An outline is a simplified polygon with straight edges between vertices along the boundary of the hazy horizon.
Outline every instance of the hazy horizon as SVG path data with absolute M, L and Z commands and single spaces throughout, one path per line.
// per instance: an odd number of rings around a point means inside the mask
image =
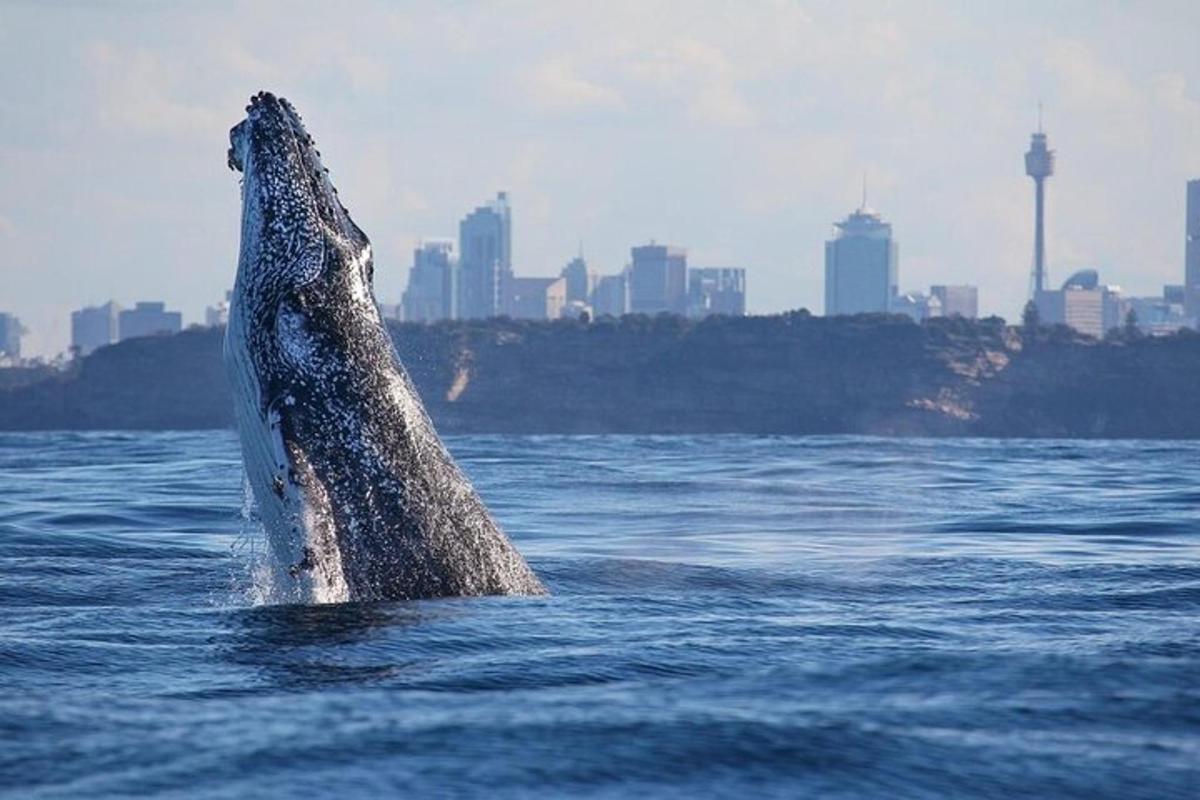
M 900 289 L 927 290 L 930 283 L 974 283 L 980 287 L 980 312 L 1016 319 L 1027 294 L 1032 250 L 1032 185 L 1021 163 L 1041 100 L 1058 170 L 1048 183 L 1048 261 L 1052 285 L 1080 267 L 1098 267 L 1103 280 L 1142 296 L 1183 280 L 1185 181 L 1200 176 L 1200 52 L 1192 44 L 1200 10 L 1190 3 L 932 4 L 920 11 L 895 3 L 620 3 L 602 8 L 581 4 L 356 4 L 350 10 L 279 3 L 221 3 L 181 6 L 128 2 L 102 5 L 17 3 L 0 9 L 0 158 L 8 190 L 0 200 L 0 311 L 14 311 L 30 329 L 25 353 L 50 356 L 68 346 L 70 310 L 107 301 L 164 300 L 195 323 L 232 283 L 237 258 L 240 205 L 236 177 L 224 164 L 228 129 L 242 117 L 247 96 L 263 87 L 293 99 L 316 139 L 345 202 L 375 245 L 377 299 L 397 303 L 419 238 L 455 238 L 459 218 L 503 188 L 513 202 L 515 270 L 524 275 L 554 275 L 582 247 L 591 267 L 607 274 L 624 266 L 631 246 L 652 239 L 688 247 L 691 265 L 746 267 L 749 312 L 823 308 L 823 244 L 835 222 L 857 206 L 866 172 L 871 204 L 891 223 L 900 246 Z

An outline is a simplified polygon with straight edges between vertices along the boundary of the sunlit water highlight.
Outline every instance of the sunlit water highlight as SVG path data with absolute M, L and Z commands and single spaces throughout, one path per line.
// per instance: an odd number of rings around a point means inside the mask
M 232 433 L 0 435 L 0 792 L 15 797 L 166 795 L 220 797 L 362 796 L 485 797 L 1195 797 L 1200 776 L 1200 447 L 1192 443 L 923 441 L 828 438 L 463 437 L 447 442 L 502 524 L 554 593 L 550 598 L 498 598 L 316 607 L 255 605 L 239 453 Z

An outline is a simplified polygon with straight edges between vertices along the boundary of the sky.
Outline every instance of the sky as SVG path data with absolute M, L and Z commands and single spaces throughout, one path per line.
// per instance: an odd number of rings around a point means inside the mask
M 226 168 L 227 135 L 252 93 L 265 88 L 293 100 L 314 136 L 343 200 L 374 243 L 377 300 L 398 303 L 418 240 L 456 236 L 460 218 L 504 189 L 513 205 L 514 268 L 519 275 L 554 275 L 581 249 L 593 270 L 616 273 L 629 259 L 629 247 L 651 240 L 687 247 L 692 266 L 744 266 L 750 313 L 823 308 L 823 246 L 835 222 L 859 205 L 865 174 L 870 204 L 895 226 L 901 290 L 927 290 L 932 283 L 977 283 L 982 311 L 1017 320 L 1031 283 L 1033 190 L 1021 160 L 1043 103 L 1044 127 L 1059 161 L 1048 186 L 1047 247 L 1050 279 L 1057 284 L 1079 267 L 1098 267 L 1103 281 L 1143 296 L 1182 281 L 1185 183 L 1200 174 L 1200 3 L 1184 1 L 830 2 L 569 2 L 62 2 L 0 1 L 0 311 L 14 311 L 26 324 L 25 354 L 51 356 L 68 346 L 70 310 L 107 301 L 164 300 L 192 323 L 231 286 L 236 268 L 240 211 L 237 176 Z

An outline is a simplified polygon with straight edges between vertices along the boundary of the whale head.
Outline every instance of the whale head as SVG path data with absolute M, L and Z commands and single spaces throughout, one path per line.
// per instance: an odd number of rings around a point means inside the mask
M 238 278 L 246 292 L 269 302 L 320 277 L 356 268 L 369 291 L 371 276 L 370 242 L 341 203 L 314 142 L 291 103 L 266 91 L 250 97 L 246 118 L 230 129 L 229 168 L 242 172 L 242 245 Z

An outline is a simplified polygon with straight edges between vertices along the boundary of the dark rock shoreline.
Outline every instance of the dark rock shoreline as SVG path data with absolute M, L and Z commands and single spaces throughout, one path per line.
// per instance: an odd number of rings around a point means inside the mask
M 1170 337 L 1116 337 L 1100 342 L 1059 327 L 1028 330 L 1006 326 L 1002 320 L 939 319 L 918 325 L 903 317 L 879 315 L 823 318 L 801 313 L 694 321 L 668 316 L 628 316 L 619 320 L 531 322 L 504 319 L 391 326 L 397 348 L 436 424 L 443 433 L 722 433 L 1101 438 L 1200 438 L 1200 334 L 1188 331 Z M 221 357 L 222 329 L 193 329 L 174 336 L 137 339 L 101 349 L 66 370 L 22 385 L 0 386 L 0 430 L 153 430 L 223 428 L 232 425 L 232 410 Z

